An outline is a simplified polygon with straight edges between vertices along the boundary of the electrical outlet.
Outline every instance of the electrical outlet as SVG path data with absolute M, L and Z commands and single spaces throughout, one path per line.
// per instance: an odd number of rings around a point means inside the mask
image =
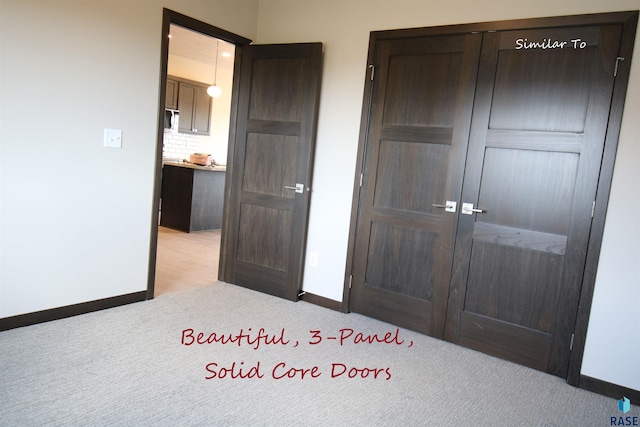
M 104 129 L 104 147 L 109 148 L 122 148 L 122 130 L 114 129 Z

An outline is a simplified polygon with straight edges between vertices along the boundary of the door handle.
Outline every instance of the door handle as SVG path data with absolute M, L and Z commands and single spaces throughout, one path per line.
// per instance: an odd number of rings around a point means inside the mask
M 297 182 L 295 186 L 284 186 L 284 188 L 289 190 L 293 190 L 297 193 L 304 193 L 304 184 L 298 183 Z
M 456 211 L 457 206 L 457 202 L 453 201 L 446 201 L 446 204 L 439 204 L 435 203 L 431 205 L 434 207 L 439 208 L 444 208 L 446 212 L 451 212 L 455 213 Z
M 463 203 L 461 211 L 462 214 L 471 215 L 474 213 L 485 213 L 486 211 L 482 209 L 480 209 L 474 208 L 472 203 Z

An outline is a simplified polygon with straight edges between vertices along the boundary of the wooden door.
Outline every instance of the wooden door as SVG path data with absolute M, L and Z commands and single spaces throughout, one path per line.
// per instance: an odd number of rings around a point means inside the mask
M 322 46 L 319 42 L 310 44 L 243 46 L 239 54 L 240 62 L 236 112 L 236 126 L 232 136 L 233 158 L 228 189 L 229 199 L 227 226 L 223 246 L 222 280 L 292 300 L 297 300 L 301 283 L 310 196 L 309 191 L 313 161 L 322 63 Z
M 475 211 L 460 215 L 458 227 L 445 336 L 447 340 L 560 376 L 566 376 L 574 327 L 609 114 L 621 25 L 608 25 L 497 32 L 484 34 L 471 134 L 461 202 L 472 204 Z
M 459 200 L 468 139 L 481 34 L 460 35 L 412 39 L 382 40 L 376 43 L 369 120 L 366 136 L 366 150 L 358 209 L 357 232 L 349 306 L 351 310 L 442 338 L 450 276 L 457 209 L 445 209 L 446 202 Z

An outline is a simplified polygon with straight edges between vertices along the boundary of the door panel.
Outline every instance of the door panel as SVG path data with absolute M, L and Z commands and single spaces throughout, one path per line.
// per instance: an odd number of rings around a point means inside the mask
M 373 222 L 372 226 L 369 258 L 367 262 L 367 271 L 368 275 L 367 286 L 381 290 L 385 290 L 427 301 L 432 301 L 432 288 L 425 286 L 410 286 L 413 284 L 422 282 L 433 283 L 433 257 L 424 256 L 424 248 L 432 247 L 436 244 L 434 233 L 382 222 Z M 398 262 L 394 263 L 387 260 L 396 260 L 407 259 L 421 255 L 426 261 L 416 265 Z
M 448 159 L 450 148 L 448 144 L 388 141 L 382 140 L 379 147 L 379 155 L 378 168 L 374 193 L 374 206 L 423 214 L 440 214 L 437 208 L 432 205 L 439 200 L 443 200 L 447 174 L 447 162 L 438 162 L 438 159 Z M 433 142 L 433 138 L 425 135 L 425 139 Z M 447 140 L 452 141 L 450 132 Z
M 304 96 L 305 66 L 307 62 L 307 58 L 272 58 L 253 58 L 252 69 L 253 83 L 250 90 L 249 107 L 249 119 L 254 120 L 262 120 L 274 122 L 292 122 L 299 123 L 301 119 Z
M 241 208 L 238 242 L 237 261 L 244 263 L 248 263 L 279 271 L 287 271 L 287 261 L 289 257 L 289 246 L 290 236 L 282 231 L 291 228 L 292 216 L 290 211 L 273 207 L 259 206 L 246 203 Z
M 273 135 L 261 133 L 249 133 L 247 137 L 243 181 L 243 191 L 259 194 L 263 194 L 293 200 L 295 193 L 284 187 L 297 180 L 297 151 L 299 143 L 299 136 Z M 273 169 L 273 165 L 281 163 L 288 165 L 284 168 Z
M 459 200 L 469 129 L 481 34 L 468 34 L 427 39 L 384 40 L 377 44 L 374 65 L 375 77 L 371 87 L 371 107 L 359 209 L 350 305 L 351 310 L 442 338 L 457 212 L 447 212 L 441 206 L 448 200 Z
M 561 376 L 566 376 L 570 344 L 590 231 L 592 204 L 595 198 L 614 79 L 613 72 L 620 34 L 620 26 L 600 26 L 490 33 L 484 36 L 462 199 L 482 211 L 460 216 L 445 335 L 447 339 L 488 353 Z M 530 41 L 579 39 L 585 42 L 584 48 L 517 49 L 517 39 Z
M 234 135 L 230 206 L 229 211 L 229 231 L 225 245 L 225 264 L 223 280 L 292 300 L 297 300 L 301 282 L 309 203 L 309 191 L 314 151 L 322 60 L 322 44 L 305 44 L 250 46 L 242 48 L 236 131 Z M 295 191 L 296 184 L 302 184 L 302 192 Z
M 575 153 L 541 151 L 522 149 L 487 147 L 485 153 L 478 207 L 491 206 L 476 219 L 482 223 L 521 228 L 521 224 L 527 224 L 527 230 L 562 235 L 566 235 L 569 227 L 570 212 L 579 163 L 579 155 Z M 544 201 L 543 206 L 539 205 L 540 201 Z
M 592 62 L 596 59 L 589 49 L 567 51 L 563 49 L 554 51 L 538 50 L 526 53 L 527 61 L 522 60 L 523 52 L 511 50 L 501 51 L 498 58 L 492 107 L 489 129 L 496 129 L 571 132 L 583 132 L 589 97 L 589 92 L 583 89 L 591 77 L 589 71 L 593 66 Z M 514 109 L 514 105 L 527 107 Z

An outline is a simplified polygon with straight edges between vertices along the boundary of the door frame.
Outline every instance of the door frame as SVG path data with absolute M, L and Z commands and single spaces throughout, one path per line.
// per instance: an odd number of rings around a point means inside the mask
M 348 312 L 351 276 L 353 271 L 360 195 L 360 181 L 363 171 L 366 153 L 367 131 L 369 124 L 369 114 L 372 97 L 373 81 L 370 77 L 376 46 L 379 40 L 496 31 L 515 30 L 550 27 L 617 24 L 622 25 L 621 41 L 619 56 L 626 58 L 619 63 L 617 75 L 614 84 L 609 120 L 606 133 L 602 165 L 597 190 L 587 254 L 574 330 L 573 344 L 566 381 L 571 385 L 586 388 L 592 387 L 592 380 L 580 375 L 601 246 L 620 130 L 638 18 L 638 11 L 621 12 L 525 19 L 407 29 L 375 31 L 371 32 L 365 75 L 365 83 L 354 185 L 343 295 L 343 309 Z
M 151 217 L 150 244 L 147 289 L 146 296 L 147 300 L 154 298 L 157 255 L 158 229 L 162 175 L 162 164 L 164 129 L 164 119 L 169 48 L 169 35 L 171 23 L 202 34 L 226 41 L 235 45 L 234 72 L 233 84 L 237 84 L 237 75 L 241 58 L 242 47 L 251 44 L 251 40 L 163 7 L 163 17 L 162 26 L 159 99 L 157 121 L 158 125 L 156 139 L 153 199 Z M 223 219 L 222 223 L 219 278 L 222 278 L 223 253 L 228 217 L 227 207 L 228 205 L 232 163 L 235 128 L 237 101 L 237 90 L 232 90 L 232 104 L 226 178 L 223 207 Z

